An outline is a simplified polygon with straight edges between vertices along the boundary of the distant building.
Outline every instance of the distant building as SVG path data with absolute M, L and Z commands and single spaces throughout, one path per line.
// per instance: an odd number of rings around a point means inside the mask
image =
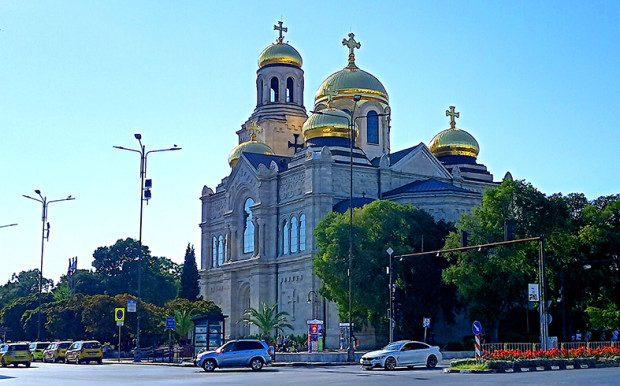
M 202 191 L 201 254 L 200 286 L 202 295 L 219 305 L 227 317 L 225 330 L 231 338 L 256 332 L 238 322 L 247 307 L 258 307 L 261 302 L 278 303 L 279 310 L 288 312 L 296 335 L 306 332 L 306 320 L 318 318 L 326 321 L 327 347 L 338 346 L 338 317 L 335 305 L 317 295 L 321 282 L 313 273 L 312 259 L 317 251 L 312 231 L 324 216 L 333 211 L 344 212 L 349 208 L 350 183 L 350 150 L 349 146 L 351 113 L 355 124 L 353 154 L 353 207 L 359 207 L 378 198 L 411 204 L 430 213 L 437 219 L 456 221 L 460 215 L 481 204 L 483 190 L 496 185 L 486 167 L 476 162 L 479 144 L 471 134 L 456 127 L 457 113 L 451 105 L 445 115 L 450 117 L 450 127 L 437 135 L 428 143 L 392 152 L 390 140 L 390 105 L 387 91 L 377 78 L 356 66 L 354 49 L 360 47 L 352 34 L 341 43 L 349 49 L 348 62 L 344 68 L 327 77 L 316 92 L 312 115 L 308 116 L 304 103 L 304 74 L 301 55 L 294 47 L 283 41 L 282 32 L 286 31 L 281 22 L 274 28 L 280 32 L 277 41 L 263 50 L 259 57 L 256 84 L 257 102 L 255 110 L 238 132 L 239 144 L 229 155 L 231 171 L 215 189 L 205 186 Z

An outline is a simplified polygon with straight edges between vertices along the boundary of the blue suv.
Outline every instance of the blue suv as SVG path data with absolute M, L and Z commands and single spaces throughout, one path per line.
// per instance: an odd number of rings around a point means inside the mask
M 202 367 L 205 371 L 210 372 L 216 368 L 233 367 L 249 367 L 253 370 L 260 370 L 265 365 L 271 363 L 272 349 L 265 342 L 258 340 L 233 340 L 220 347 L 214 351 L 209 351 L 200 353 L 194 362 L 195 366 Z

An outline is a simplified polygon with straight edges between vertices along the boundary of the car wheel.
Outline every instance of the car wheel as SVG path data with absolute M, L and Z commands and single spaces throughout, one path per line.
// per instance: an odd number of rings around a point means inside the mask
M 438 362 L 437 357 L 434 355 L 430 355 L 427 360 L 426 367 L 429 368 L 435 368 Z
M 0 365 L 3 367 L 6 367 L 7 365 L 3 357 L 0 361 Z
M 86 360 L 86 364 L 90 364 L 90 360 Z
M 97 359 L 97 363 L 100 364 L 102 364 L 102 359 Z
M 18 363 L 13 363 L 13 366 L 16 367 L 18 366 Z
M 28 362 L 25 364 L 28 369 L 31 365 L 31 364 L 32 363 Z
M 204 361 L 202 366 L 205 371 L 207 372 L 211 372 L 215 370 L 216 366 L 216 362 L 212 359 L 208 359 Z
M 262 359 L 260 358 L 253 358 L 250 363 L 250 365 L 251 369 L 255 371 L 260 370 L 262 369 L 263 365 L 264 364 Z
M 394 370 L 396 367 L 396 362 L 395 358 L 391 357 L 388 357 L 385 361 L 384 368 L 387 370 Z

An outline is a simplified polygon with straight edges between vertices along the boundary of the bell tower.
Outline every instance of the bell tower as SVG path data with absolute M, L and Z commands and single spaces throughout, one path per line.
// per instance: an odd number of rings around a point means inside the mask
M 257 105 L 252 114 L 237 133 L 239 137 L 239 143 L 249 140 L 250 135 L 246 128 L 255 120 L 263 129 L 257 139 L 271 148 L 276 155 L 291 156 L 300 148 L 295 145 L 302 132 L 302 127 L 307 118 L 303 100 L 304 88 L 304 73 L 302 69 L 302 58 L 298 51 L 285 41 L 283 33 L 289 29 L 280 21 L 274 27 L 279 36 L 275 42 L 263 50 L 259 57 L 256 83 Z

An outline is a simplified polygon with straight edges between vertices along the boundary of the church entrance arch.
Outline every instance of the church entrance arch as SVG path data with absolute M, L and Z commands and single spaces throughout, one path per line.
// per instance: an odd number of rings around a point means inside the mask
M 244 283 L 240 285 L 238 294 L 239 316 L 238 320 L 241 320 L 245 311 L 250 308 L 250 287 L 249 283 Z M 250 325 L 242 322 L 238 324 L 239 328 L 238 333 L 239 336 L 246 336 L 250 334 Z

